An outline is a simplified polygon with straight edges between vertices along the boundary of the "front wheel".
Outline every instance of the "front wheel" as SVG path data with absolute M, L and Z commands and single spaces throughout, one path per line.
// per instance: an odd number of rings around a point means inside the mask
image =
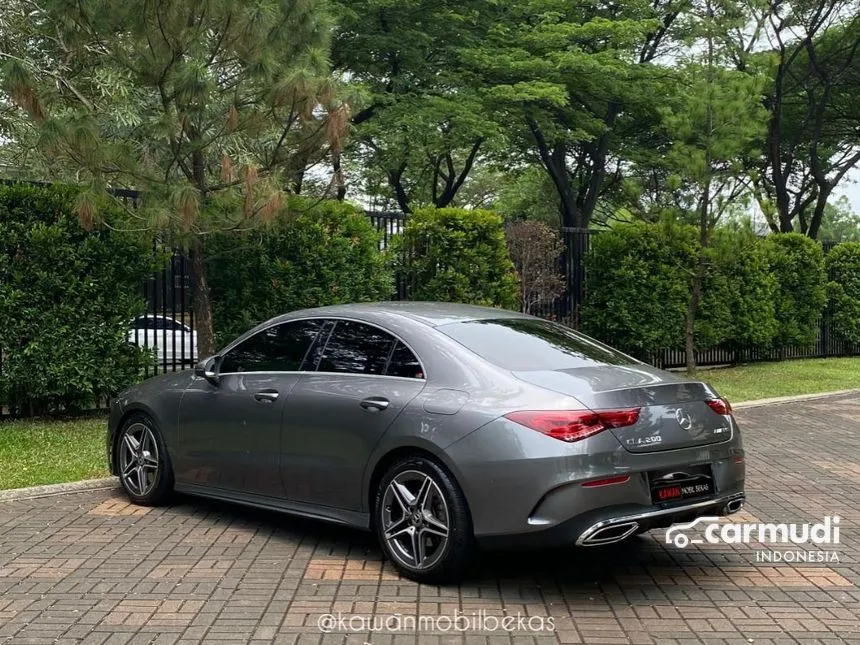
M 118 434 L 116 446 L 116 453 L 120 482 L 131 501 L 137 504 L 151 506 L 164 502 L 173 489 L 174 479 L 172 468 L 163 439 L 154 421 L 145 414 L 131 416 L 123 425 Z
M 439 583 L 456 581 L 460 576 L 473 550 L 474 541 L 469 511 L 463 494 L 453 477 L 436 462 L 422 456 L 414 456 L 398 461 L 383 476 L 377 489 L 375 509 L 375 526 L 380 544 L 387 557 L 403 575 L 418 582 Z

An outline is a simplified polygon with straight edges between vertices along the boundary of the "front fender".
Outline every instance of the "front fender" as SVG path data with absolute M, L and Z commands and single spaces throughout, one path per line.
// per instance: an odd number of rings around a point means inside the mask
M 179 408 L 182 396 L 193 376 L 193 371 L 187 370 L 182 372 L 170 373 L 152 378 L 123 392 L 111 403 L 106 440 L 106 448 L 110 472 L 117 476 L 114 451 L 114 443 L 117 433 L 129 415 L 137 412 L 147 415 L 154 421 L 164 440 L 169 456 L 176 454 L 178 439 L 178 430 Z

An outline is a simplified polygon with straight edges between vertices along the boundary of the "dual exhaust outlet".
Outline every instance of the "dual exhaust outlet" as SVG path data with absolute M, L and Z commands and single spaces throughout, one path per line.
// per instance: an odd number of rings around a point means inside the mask
M 600 546 L 620 542 L 638 532 L 646 520 L 666 513 L 657 512 L 644 514 L 636 519 L 621 518 L 617 521 L 610 520 L 597 523 L 585 531 L 576 542 L 578 546 Z M 728 515 L 740 511 L 744 504 L 744 500 L 741 496 L 728 501 L 720 510 L 720 515 Z M 683 512 L 683 508 L 678 510 Z

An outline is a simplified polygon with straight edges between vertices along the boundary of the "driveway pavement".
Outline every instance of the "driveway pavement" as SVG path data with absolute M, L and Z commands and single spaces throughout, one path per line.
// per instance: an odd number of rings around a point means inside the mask
M 840 515 L 840 544 L 826 546 L 825 559 L 835 550 L 839 562 L 762 562 L 763 545 L 693 544 L 683 549 L 664 543 L 662 530 L 637 538 L 633 545 L 602 550 L 485 554 L 475 564 L 475 572 L 458 589 L 421 586 L 397 577 L 367 535 L 289 517 L 185 498 L 168 508 L 150 509 L 129 506 L 117 490 L 90 491 L 37 499 L 0 502 L 0 644 L 207 643 L 451 643 L 633 643 L 752 642 L 860 643 L 860 397 L 844 397 L 739 411 L 748 453 L 748 504 L 740 519 L 751 522 L 821 522 L 824 515 Z M 789 558 L 820 547 L 792 547 Z

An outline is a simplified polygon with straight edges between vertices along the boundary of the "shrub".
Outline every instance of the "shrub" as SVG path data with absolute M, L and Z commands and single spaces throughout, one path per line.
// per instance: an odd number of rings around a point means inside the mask
M 213 304 L 213 320 L 218 342 L 223 344 L 256 324 L 282 313 L 304 308 L 353 302 L 385 299 L 392 294 L 393 280 L 383 254 L 379 250 L 380 235 L 362 212 L 349 204 L 335 201 L 314 201 L 294 196 L 289 201 L 287 211 L 267 229 L 244 233 L 225 233 L 212 237 L 207 246 L 208 263 L 207 268 Z
M 736 347 L 769 347 L 778 331 L 775 308 L 777 282 L 769 270 L 767 255 L 761 241 L 749 230 L 716 229 L 707 252 L 709 265 L 696 322 L 696 346 L 700 351 L 721 343 Z
M 459 302 L 516 309 L 518 305 L 518 290 L 516 274 L 507 250 L 502 220 L 500 216 L 490 211 L 449 208 L 440 209 L 426 208 L 411 213 L 402 234 L 395 239 L 396 267 L 408 287 L 410 299 L 417 300 Z
M 551 303 L 565 291 L 564 277 L 560 271 L 560 257 L 564 247 L 557 232 L 550 228 L 546 223 L 535 220 L 522 220 L 511 223 L 507 228 L 506 235 L 508 249 L 519 279 L 519 298 L 522 313 L 530 313 L 541 304 Z
M 821 313 L 826 301 L 826 278 L 823 253 L 821 245 L 799 233 L 770 234 L 764 242 L 769 268 L 777 283 L 775 310 L 778 327 L 776 342 L 779 347 L 808 344 L 816 339 Z
M 683 346 L 685 319 L 690 298 L 691 283 L 697 262 L 698 252 L 697 231 L 692 227 L 667 223 L 652 224 L 638 222 L 617 225 L 610 230 L 594 236 L 590 252 L 586 261 L 588 294 L 581 313 L 584 331 L 642 358 L 663 348 Z
M 826 267 L 830 280 L 828 288 L 833 333 L 840 339 L 854 343 L 860 343 L 860 242 L 845 242 L 835 246 L 826 256 Z
M 130 321 L 145 310 L 140 294 L 141 281 L 154 269 L 150 246 L 118 231 L 103 229 L 84 231 L 73 212 L 76 190 L 70 187 L 13 185 L 0 187 L 0 348 L 3 357 L 0 378 L 0 402 L 21 414 L 39 414 L 80 409 L 102 397 L 113 395 L 135 380 L 142 352 L 125 341 Z M 108 222 L 118 214 L 107 204 L 101 210 Z

